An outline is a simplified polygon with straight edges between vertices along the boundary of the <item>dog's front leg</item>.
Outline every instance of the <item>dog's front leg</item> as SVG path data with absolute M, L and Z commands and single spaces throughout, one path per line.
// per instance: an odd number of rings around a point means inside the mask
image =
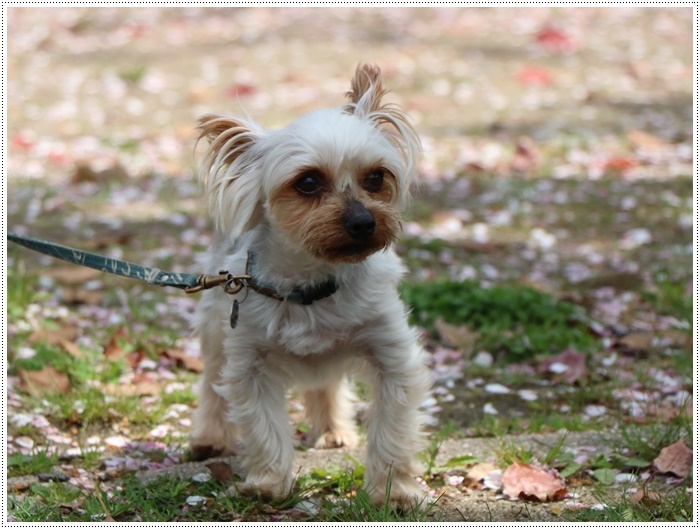
M 283 375 L 272 362 L 267 362 L 265 355 L 252 347 L 244 347 L 234 340 L 226 344 L 234 347 L 227 347 L 228 361 L 224 371 L 223 381 L 218 391 L 229 403 L 228 419 L 238 425 L 244 440 L 244 466 L 247 472 L 245 481 L 237 486 L 240 492 L 246 494 L 260 494 L 268 498 L 282 497 L 290 493 L 293 485 L 292 467 L 294 454 L 291 426 L 287 412 L 285 395 L 286 381 Z
M 430 384 L 430 374 L 424 362 L 424 352 L 413 338 L 413 333 L 405 328 L 406 339 L 389 344 L 373 346 L 372 363 L 376 369 L 374 380 L 374 408 L 368 427 L 368 447 L 365 482 L 365 486 L 375 504 L 383 504 L 387 497 L 387 489 L 390 485 L 389 499 L 395 504 L 416 503 L 421 501 L 425 495 L 416 479 L 422 472 L 416 458 L 424 445 L 424 436 L 421 430 L 423 423 L 423 414 L 419 409 L 429 394 Z

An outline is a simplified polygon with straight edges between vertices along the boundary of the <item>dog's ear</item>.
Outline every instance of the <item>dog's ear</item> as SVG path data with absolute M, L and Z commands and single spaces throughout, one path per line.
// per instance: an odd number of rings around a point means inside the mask
M 237 118 L 208 114 L 199 119 L 197 128 L 199 135 L 197 142 L 206 139 L 210 142 L 203 159 L 199 175 L 203 183 L 209 200 L 210 212 L 216 224 L 217 229 L 235 239 L 257 224 L 262 217 L 262 189 L 260 179 L 255 170 L 257 158 L 255 146 L 263 134 L 262 130 L 256 125 Z
M 352 102 L 346 109 L 352 113 L 358 115 L 365 116 L 382 109 L 382 98 L 388 91 L 383 87 L 381 79 L 381 71 L 379 67 L 375 65 L 365 64 L 358 65 L 351 83 L 351 90 L 345 93 L 346 97 Z

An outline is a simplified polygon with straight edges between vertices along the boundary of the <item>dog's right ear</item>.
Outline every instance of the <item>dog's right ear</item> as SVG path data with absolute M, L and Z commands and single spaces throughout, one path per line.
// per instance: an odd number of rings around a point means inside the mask
M 226 234 L 232 239 L 237 238 L 257 224 L 263 216 L 261 180 L 256 173 L 255 168 L 258 156 L 254 147 L 263 134 L 262 130 L 256 125 L 237 118 L 219 115 L 208 114 L 199 119 L 197 128 L 199 135 L 197 142 L 206 139 L 210 142 L 199 173 L 200 179 L 203 183 L 209 200 L 210 212 L 218 230 Z

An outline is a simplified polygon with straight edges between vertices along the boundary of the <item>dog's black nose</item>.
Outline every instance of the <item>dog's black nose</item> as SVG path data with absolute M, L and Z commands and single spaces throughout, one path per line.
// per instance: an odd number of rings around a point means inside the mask
M 343 224 L 346 231 L 353 240 L 364 240 L 372 236 L 375 230 L 376 224 L 375 219 L 371 212 L 364 207 L 359 201 L 351 201 L 347 207 L 343 216 Z

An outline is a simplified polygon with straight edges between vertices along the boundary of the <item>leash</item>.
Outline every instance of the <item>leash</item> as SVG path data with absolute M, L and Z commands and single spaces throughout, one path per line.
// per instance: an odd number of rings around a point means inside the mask
M 188 294 L 195 293 L 219 286 L 228 294 L 235 295 L 245 287 L 278 301 L 307 305 L 331 295 L 337 291 L 338 287 L 337 281 L 331 277 L 320 284 L 296 287 L 283 295 L 271 286 L 257 281 L 252 273 L 255 262 L 255 255 L 249 251 L 246 266 L 246 273 L 242 275 L 234 275 L 225 270 L 220 270 L 217 275 L 180 273 L 167 272 L 153 267 L 147 267 L 126 261 L 111 258 L 47 241 L 8 232 L 8 240 L 38 252 L 72 263 L 120 276 L 143 281 L 150 285 L 179 288 Z M 238 318 L 238 300 L 233 300 L 230 321 L 231 328 L 235 328 Z
M 42 240 L 13 233 L 8 233 L 7 237 L 10 241 L 47 255 L 72 263 L 109 273 L 146 282 L 148 285 L 165 286 L 182 289 L 189 294 L 220 286 L 229 294 L 236 294 L 243 288 L 250 277 L 246 275 L 234 276 L 225 270 L 221 270 L 218 275 L 175 273 L 164 271 L 157 268 L 147 267 L 126 261 L 115 259 Z

